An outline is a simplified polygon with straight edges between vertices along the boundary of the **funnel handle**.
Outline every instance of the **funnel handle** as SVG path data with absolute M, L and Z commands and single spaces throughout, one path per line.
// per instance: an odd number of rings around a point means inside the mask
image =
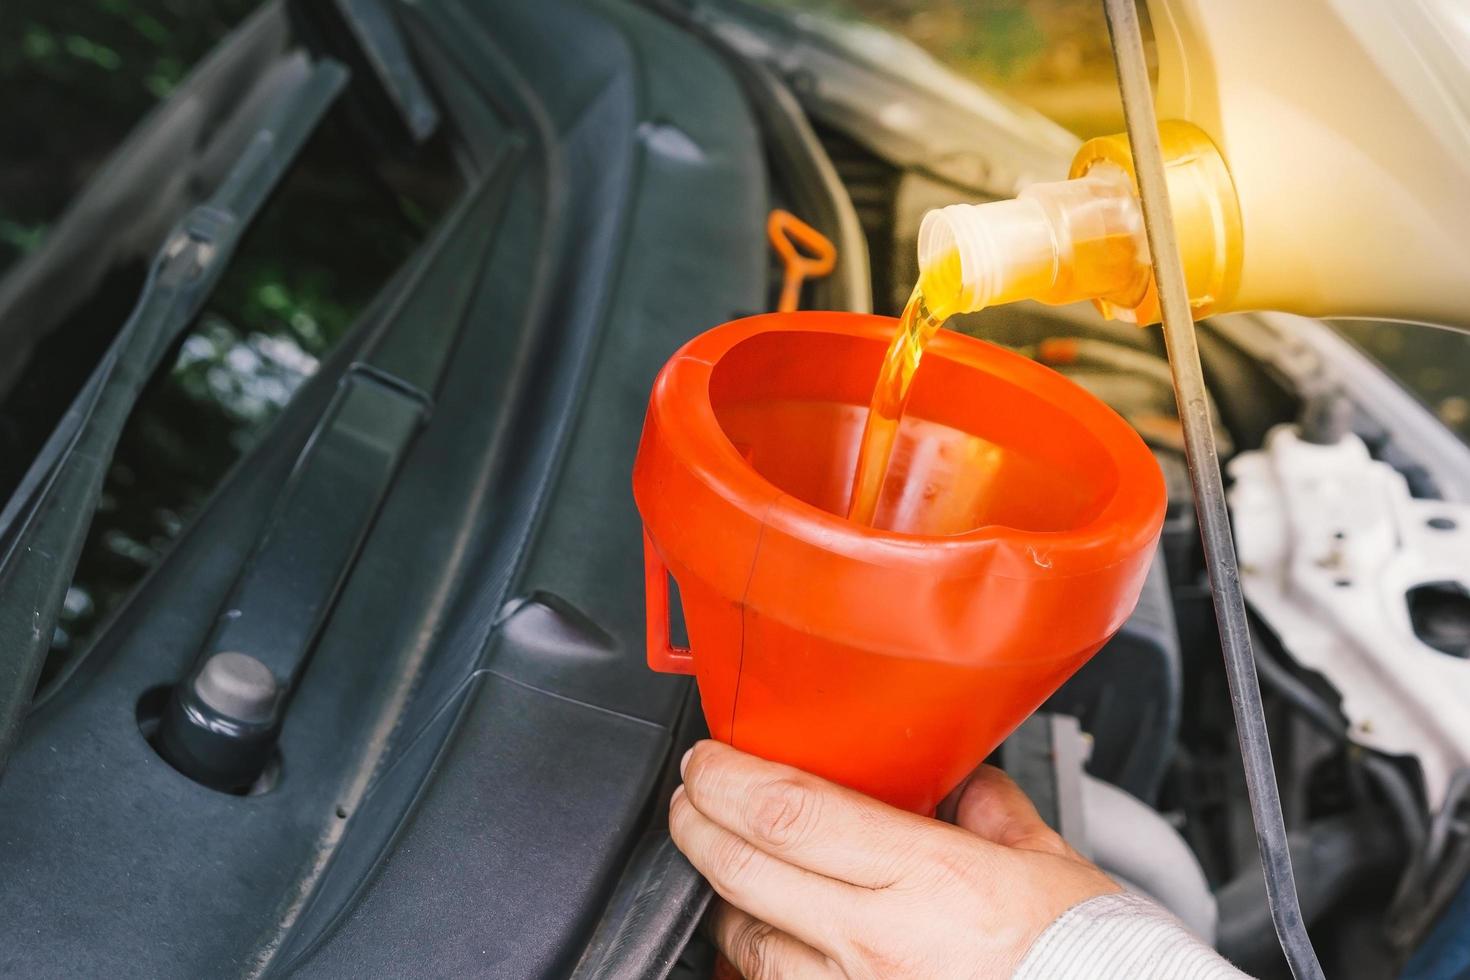
M 670 618 L 668 572 L 666 565 L 658 554 L 645 528 L 643 538 L 645 581 L 647 637 L 647 661 L 651 669 L 659 672 L 691 675 L 695 674 L 693 657 L 688 647 L 675 647 L 669 639 Z

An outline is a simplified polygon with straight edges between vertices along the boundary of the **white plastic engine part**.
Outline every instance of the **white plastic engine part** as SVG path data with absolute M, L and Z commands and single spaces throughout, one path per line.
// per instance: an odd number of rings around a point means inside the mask
M 1421 765 L 1431 807 L 1440 805 L 1452 772 L 1470 762 L 1470 662 L 1429 646 L 1416 635 L 1408 600 L 1410 591 L 1425 584 L 1470 590 L 1470 506 L 1412 498 L 1405 479 L 1389 465 L 1372 459 L 1362 440 L 1350 433 L 1328 446 L 1302 440 L 1295 425 L 1273 428 L 1262 450 L 1237 455 L 1228 468 L 1235 481 L 1230 495 L 1243 587 L 1249 603 L 1299 663 L 1322 674 L 1339 691 L 1354 741 L 1386 753 L 1415 756 Z

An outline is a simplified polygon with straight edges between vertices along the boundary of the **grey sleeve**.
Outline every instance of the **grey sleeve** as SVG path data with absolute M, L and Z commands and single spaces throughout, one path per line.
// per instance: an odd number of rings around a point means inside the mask
M 1247 976 L 1188 931 L 1179 921 L 1155 903 L 1138 895 L 1120 893 L 1092 898 L 1069 909 L 1038 937 L 1016 970 L 1013 980 L 1241 980 Z

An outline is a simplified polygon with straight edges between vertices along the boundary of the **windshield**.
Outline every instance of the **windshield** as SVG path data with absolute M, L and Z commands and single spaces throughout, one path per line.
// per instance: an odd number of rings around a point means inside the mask
M 326 116 L 247 233 L 213 293 L 142 395 L 123 429 L 55 636 L 53 654 L 78 653 L 180 534 L 230 468 L 247 452 L 416 247 L 461 189 L 444 135 L 410 151 L 392 148 L 364 127 L 390 122 L 365 113 L 350 91 Z M 224 118 L 200 121 L 198 158 L 128 161 L 136 128 L 189 80 L 217 43 L 231 50 L 258 43 L 231 33 L 262 7 L 251 0 L 212 0 L 184 5 L 158 0 L 108 0 L 70 5 L 21 0 L 6 11 L 21 30 L 0 35 L 0 127 L 27 137 L 6 142 L 0 174 L 0 307 L 80 197 L 126 186 L 139 177 L 164 201 L 181 172 L 202 185 L 177 191 L 185 201 L 206 191 L 211 139 L 223 140 Z M 8 496 L 140 297 L 148 267 L 174 217 L 107 224 L 112 240 L 101 244 L 105 267 L 70 291 L 70 310 L 32 343 L 14 344 L 0 376 L 0 499 Z M 245 33 L 257 38 L 276 29 L 256 16 Z M 248 69 L 261 59 L 248 52 L 231 63 Z M 293 42 L 287 35 L 271 43 L 286 51 Z M 64 658 L 52 656 L 48 675 Z
M 196 62 L 258 4 L 259 0 L 203 0 L 185 5 L 148 0 L 89 0 L 52 4 L 41 0 L 6 0 L 0 43 L 0 115 L 6 134 L 0 169 L 0 275 L 40 245 L 50 227 L 89 178 L 151 108 L 172 93 Z

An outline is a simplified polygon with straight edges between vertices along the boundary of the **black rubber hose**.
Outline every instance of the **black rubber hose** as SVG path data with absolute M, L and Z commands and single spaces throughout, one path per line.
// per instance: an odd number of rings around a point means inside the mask
M 1328 818 L 1288 835 L 1288 844 L 1298 883 L 1298 896 L 1305 924 L 1310 925 L 1319 920 L 1343 899 L 1360 889 L 1392 880 L 1406 856 L 1403 841 L 1385 826 L 1377 813 L 1359 813 Z M 1244 970 L 1257 972 L 1270 968 L 1280 952 L 1273 929 L 1261 867 L 1254 865 L 1216 892 L 1219 914 L 1217 949 Z
M 1444 854 L 1460 808 L 1470 790 L 1470 769 L 1460 769 L 1454 773 L 1446 790 L 1444 803 L 1431 822 L 1425 853 L 1427 861 L 1431 864 L 1436 864 Z
M 1359 758 L 1363 770 L 1376 784 L 1400 825 L 1407 848 L 1407 858 L 1391 899 L 1387 916 L 1390 941 L 1399 948 L 1406 948 L 1424 929 L 1425 902 L 1414 904 L 1422 892 L 1428 872 L 1435 862 L 1432 852 L 1433 841 L 1427 816 L 1417 794 L 1402 770 L 1389 759 L 1370 752 L 1362 752 Z M 1265 686 L 1288 703 L 1306 719 L 1332 738 L 1347 743 L 1349 724 L 1342 714 L 1285 666 L 1263 651 L 1262 638 L 1252 629 L 1258 675 Z
M 1364 753 L 1359 762 L 1375 782 L 1399 820 L 1410 851 L 1410 866 L 1414 864 L 1420 855 L 1424 855 L 1428 836 L 1426 815 L 1417 795 L 1403 771 L 1387 758 L 1371 753 Z
M 1285 666 L 1270 656 L 1261 652 L 1261 636 L 1252 628 L 1251 633 L 1256 656 L 1257 673 L 1264 685 L 1288 702 L 1311 722 L 1325 733 L 1339 740 L 1346 740 L 1349 724 L 1338 710 L 1321 697 Z
M 1401 917 L 1391 917 L 1388 933 L 1390 941 L 1402 951 L 1411 951 L 1420 945 L 1445 909 L 1456 896 L 1470 872 L 1470 840 L 1466 840 L 1453 850 L 1438 873 L 1430 882 L 1428 892 L 1420 903 L 1404 912 Z
M 1411 863 L 1412 879 L 1396 894 L 1389 913 L 1389 936 L 1394 945 L 1405 951 L 1416 949 L 1470 875 L 1470 839 L 1461 840 L 1456 848 L 1448 843 L 1454 830 L 1454 822 L 1470 786 L 1470 770 L 1459 770 L 1452 779 L 1444 803 L 1431 822 L 1427 843 L 1419 857 Z
M 1363 752 L 1359 761 L 1380 790 L 1401 826 L 1409 848 L 1410 862 L 1400 889 L 1412 882 L 1421 862 L 1428 836 L 1427 816 L 1412 786 L 1401 770 L 1389 760 L 1371 752 Z M 1264 652 L 1260 636 L 1252 629 L 1253 646 L 1256 651 L 1257 672 L 1263 684 L 1326 734 L 1340 741 L 1347 742 L 1349 724 L 1342 714 L 1281 663 Z

